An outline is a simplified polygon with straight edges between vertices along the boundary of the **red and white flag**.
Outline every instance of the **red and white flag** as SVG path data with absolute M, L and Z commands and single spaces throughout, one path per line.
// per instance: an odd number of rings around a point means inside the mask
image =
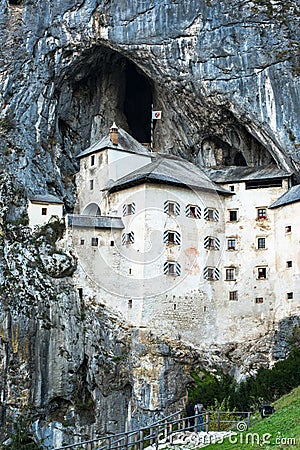
M 157 120 L 161 119 L 161 111 L 152 111 L 152 120 Z

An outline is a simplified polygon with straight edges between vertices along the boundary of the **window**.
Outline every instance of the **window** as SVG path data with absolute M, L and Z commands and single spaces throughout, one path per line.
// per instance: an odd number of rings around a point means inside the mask
M 83 299 L 83 288 L 78 288 L 79 299 L 82 301 Z
M 229 219 L 232 223 L 233 222 L 238 220 L 238 211 L 236 210 L 230 210 L 229 213 Z
M 287 299 L 293 299 L 293 292 L 289 292 L 288 294 L 287 292 Z
M 258 220 L 262 220 L 267 218 L 267 212 L 266 208 L 258 208 L 257 211 L 257 218 Z
M 291 233 L 291 229 L 292 229 L 290 225 L 289 225 L 285 227 L 285 232 L 287 233 Z
M 235 189 L 234 185 L 230 185 L 229 188 L 232 193 L 233 191 L 234 193 Z
M 256 299 L 255 297 L 255 302 L 256 304 L 260 304 L 263 303 L 263 297 L 257 297 Z
M 47 208 L 42 208 L 42 210 L 41 214 L 45 216 L 46 214 L 47 216 Z
M 219 214 L 218 210 L 210 208 L 205 208 L 204 211 L 204 219 L 208 221 L 218 221 L 219 219 Z
M 176 276 L 180 276 L 181 272 L 181 267 L 179 263 L 171 261 L 166 261 L 164 264 L 164 274 L 167 275 Z
M 94 180 L 90 180 L 90 190 L 93 190 L 94 188 Z
M 91 166 L 94 166 L 95 164 L 95 155 L 91 155 L 91 161 L 90 159 L 91 163 Z
M 199 206 L 195 205 L 188 205 L 187 204 L 185 212 L 187 218 L 188 217 L 196 219 L 200 219 L 201 217 L 201 210 Z
M 270 179 L 268 180 L 254 180 L 246 181 L 245 186 L 246 190 L 249 189 L 267 188 L 272 187 L 282 187 L 282 180 L 280 179 Z
M 292 266 L 292 261 L 287 261 L 286 263 L 286 267 L 289 268 L 293 267 Z
M 123 216 L 131 215 L 135 214 L 135 203 L 131 202 L 133 203 L 128 204 L 124 204 L 122 210 L 123 212 Z
M 163 237 L 163 241 L 165 244 L 169 244 L 180 245 L 181 243 L 181 238 L 180 233 L 179 233 L 176 231 L 171 231 L 167 230 L 166 232 L 165 230 Z
M 228 281 L 232 281 L 236 279 L 236 272 L 235 268 L 227 268 L 226 271 L 226 276 L 225 280 Z
M 236 250 L 236 239 L 232 238 L 228 238 L 230 239 L 227 239 L 227 250 Z
M 114 246 L 114 241 L 110 241 L 110 246 Z
M 203 272 L 204 279 L 206 279 L 210 281 L 214 281 L 219 280 L 220 276 L 219 271 L 217 268 L 213 267 L 205 267 L 204 271 Z
M 266 239 L 264 238 L 258 238 L 257 241 L 257 248 L 260 249 L 265 249 L 266 247 Z
M 230 291 L 229 294 L 229 300 L 232 301 L 236 301 L 238 300 L 237 291 Z
M 98 238 L 97 237 L 93 237 L 91 240 L 91 245 L 94 246 L 98 246 Z
M 267 277 L 267 268 L 265 267 L 261 267 L 259 268 L 258 269 L 258 276 L 257 274 L 258 279 L 266 279 Z
M 204 240 L 204 247 L 205 249 L 214 250 L 219 250 L 220 248 L 220 241 L 218 238 L 207 236 Z
M 82 237 L 80 240 L 80 245 L 84 245 L 85 241 Z
M 128 302 L 128 309 L 132 309 L 132 305 L 133 303 L 132 299 L 129 299 Z
M 131 232 L 127 233 L 123 233 L 122 236 L 122 245 L 126 245 L 133 244 L 134 242 L 134 232 Z
M 176 202 L 167 200 L 164 204 L 164 213 L 168 214 L 169 215 L 179 215 L 180 213 L 180 205 Z

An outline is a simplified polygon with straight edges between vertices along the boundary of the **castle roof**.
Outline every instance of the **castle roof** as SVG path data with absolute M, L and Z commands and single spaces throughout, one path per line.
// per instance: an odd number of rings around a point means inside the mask
M 44 194 L 46 195 L 36 195 L 29 197 L 29 200 L 33 203 L 38 203 L 49 204 L 53 203 L 54 204 L 63 204 L 63 201 L 59 198 L 53 195 L 49 194 Z
M 118 180 L 109 187 L 109 191 L 113 192 L 128 188 L 128 187 L 145 183 L 159 183 L 168 184 L 199 190 L 214 191 L 226 195 L 232 195 L 233 193 L 217 185 L 209 179 L 202 169 L 187 160 L 175 156 L 164 154 L 156 154 L 152 156 L 152 162 L 134 171 L 122 178 Z
M 268 207 L 270 208 L 276 208 L 282 206 L 300 201 L 300 185 L 292 186 L 289 190 L 276 200 L 273 204 Z
M 244 181 L 257 180 L 261 180 L 281 178 L 290 177 L 292 173 L 278 168 L 277 166 L 272 166 L 268 166 L 252 167 L 231 166 L 225 167 L 221 169 L 204 169 L 210 179 L 217 183 L 232 183 Z
M 93 153 L 99 152 L 108 149 L 112 149 L 132 153 L 151 156 L 151 152 L 136 140 L 124 130 L 122 128 L 118 128 L 118 144 L 113 144 L 110 138 L 110 133 L 77 155 L 78 159 L 89 155 Z

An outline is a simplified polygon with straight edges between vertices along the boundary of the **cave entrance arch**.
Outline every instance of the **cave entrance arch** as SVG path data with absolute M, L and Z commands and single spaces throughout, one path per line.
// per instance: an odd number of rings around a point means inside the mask
M 99 206 L 95 203 L 90 203 L 90 204 L 86 206 L 82 212 L 82 215 L 95 216 L 101 216 L 101 211 Z

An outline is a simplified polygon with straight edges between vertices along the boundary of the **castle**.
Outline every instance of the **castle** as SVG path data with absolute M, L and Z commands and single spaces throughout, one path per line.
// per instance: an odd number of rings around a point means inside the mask
M 80 170 L 77 178 L 78 198 L 76 214 L 67 215 L 69 235 L 78 257 L 80 268 L 76 278 L 80 296 L 87 301 L 94 301 L 118 311 L 131 326 L 148 327 L 160 335 L 164 334 L 196 346 L 255 338 L 266 334 L 271 324 L 277 323 L 287 316 L 300 313 L 299 297 L 300 239 L 299 219 L 300 209 L 300 186 L 291 186 L 292 173 L 273 166 L 264 167 L 230 166 L 219 169 L 203 169 L 184 159 L 166 154 L 153 153 L 114 124 L 109 134 L 79 154 Z

